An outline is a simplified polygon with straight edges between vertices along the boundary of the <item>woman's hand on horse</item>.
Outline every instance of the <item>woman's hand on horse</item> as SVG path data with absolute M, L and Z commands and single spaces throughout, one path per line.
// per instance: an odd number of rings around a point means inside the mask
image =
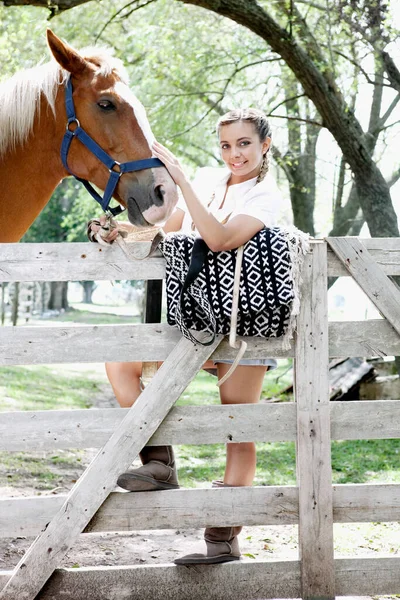
M 115 241 L 119 234 L 118 225 L 113 219 L 109 219 L 106 215 L 102 215 L 99 219 L 94 219 L 90 221 L 88 225 L 88 236 L 90 241 L 97 242 L 103 245 L 107 245 L 111 244 Z
M 168 170 L 171 176 L 177 185 L 180 187 L 181 183 L 187 182 L 187 178 L 185 173 L 179 161 L 174 154 L 159 142 L 155 141 L 152 146 L 153 154 L 162 161 Z

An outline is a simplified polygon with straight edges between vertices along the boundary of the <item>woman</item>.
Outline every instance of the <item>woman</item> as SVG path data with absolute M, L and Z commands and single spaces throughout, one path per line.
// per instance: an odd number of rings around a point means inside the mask
M 155 141 L 153 148 L 154 155 L 163 161 L 182 193 L 183 200 L 164 226 L 165 232 L 180 231 L 187 233 L 196 230 L 213 252 L 234 249 L 247 242 L 265 226 L 272 227 L 276 225 L 276 217 L 280 207 L 280 195 L 272 179 L 268 175 L 271 132 L 266 116 L 261 111 L 254 109 L 231 110 L 218 121 L 217 128 L 222 157 L 227 169 L 200 169 L 194 180 L 191 184 L 176 157 L 167 149 Z M 131 491 L 178 488 L 178 484 L 172 447 L 146 447 L 140 454 L 144 466 L 122 474 L 118 480 L 118 485 Z M 242 360 L 228 380 L 220 386 L 221 404 L 239 404 L 258 403 L 260 396 L 264 375 L 267 369 L 276 365 L 274 359 L 252 360 Z M 206 550 L 177 559 L 176 564 L 211 564 L 239 559 L 240 554 L 237 537 L 242 527 L 214 527 L 205 529 Z M 223 482 L 214 482 L 213 486 L 252 486 L 256 465 L 256 451 L 254 442 L 228 444 L 225 475 Z M 127 407 L 132 405 L 140 393 L 141 363 L 108 363 L 105 368 L 120 406 Z M 204 367 L 216 367 L 218 378 L 222 378 L 229 369 L 229 361 L 219 361 L 214 366 L 211 360 Z M 111 243 L 118 233 L 116 229 L 107 238 Z M 95 233 L 99 228 L 92 224 L 92 229 Z

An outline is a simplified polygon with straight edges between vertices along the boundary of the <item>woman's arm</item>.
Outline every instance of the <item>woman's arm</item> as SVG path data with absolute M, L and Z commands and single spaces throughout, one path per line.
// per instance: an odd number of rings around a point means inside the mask
M 221 224 L 208 210 L 200 201 L 196 195 L 190 183 L 186 180 L 179 184 L 192 218 L 201 236 L 212 251 L 219 251 L 228 250 L 236 248 L 250 240 L 254 235 L 265 226 L 259 219 L 246 215 L 239 215 L 233 218 L 225 224 Z
M 153 147 L 154 155 L 163 161 L 175 182 L 180 188 L 191 216 L 201 236 L 212 251 L 218 251 L 234 249 L 245 243 L 264 227 L 263 222 L 254 217 L 246 215 L 239 215 L 230 220 L 227 224 L 221 224 L 209 211 L 201 202 L 195 193 L 182 168 L 176 157 L 167 149 L 156 141 Z

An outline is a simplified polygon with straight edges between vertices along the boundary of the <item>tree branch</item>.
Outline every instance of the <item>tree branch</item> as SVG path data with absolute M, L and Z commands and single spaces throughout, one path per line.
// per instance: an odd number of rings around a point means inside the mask
M 400 120 L 398 120 L 394 122 L 381 128 L 380 131 L 380 132 L 385 131 L 385 130 L 390 128 L 391 127 L 400 123 Z
M 400 92 L 393 100 L 387 110 L 381 118 L 377 126 L 380 132 L 387 120 L 392 113 L 394 109 L 397 105 L 400 100 Z
M 26 6 L 30 5 L 48 9 L 53 15 L 72 8 L 85 3 L 89 0 L 25 0 L 3 0 L 2 4 L 6 7 L 15 6 Z
M 305 119 L 298 117 L 292 117 L 285 115 L 274 115 L 270 113 L 267 113 L 267 116 L 272 118 L 276 118 L 285 119 L 291 121 L 297 121 L 320 127 L 324 127 L 323 123 L 310 119 Z
M 392 175 L 390 179 L 388 181 L 388 186 L 391 188 L 400 178 L 400 166 Z
M 383 83 L 376 83 L 363 68 L 360 63 L 353 59 L 347 54 L 335 49 L 334 52 L 338 55 L 342 57 L 355 66 L 359 69 L 359 70 L 364 76 L 369 84 L 374 85 L 379 85 L 382 87 L 392 87 L 391 85 Z
M 295 0 L 298 2 L 296 3 L 307 5 L 305 6 L 311 7 L 324 12 L 326 11 L 326 7 L 324 6 L 311 1 L 305 0 Z
M 107 27 L 125 10 L 130 7 L 136 4 L 136 6 L 130 10 L 127 14 L 125 14 L 119 18 L 124 19 L 128 17 L 134 12 L 158 0 L 146 0 L 144 4 L 139 4 L 140 0 L 132 0 L 125 5 L 117 11 L 108 20 L 101 29 L 97 35 L 95 39 L 96 43 L 104 32 Z
M 270 116 L 272 116 L 272 113 L 278 108 L 283 105 L 284 105 L 289 102 L 296 100 L 300 98 L 306 97 L 304 93 L 292 97 L 286 98 L 286 99 L 282 101 L 270 110 L 269 115 Z
M 396 91 L 400 92 L 400 72 L 390 55 L 386 51 L 382 51 L 381 55 L 385 68 L 388 78 L 393 87 Z

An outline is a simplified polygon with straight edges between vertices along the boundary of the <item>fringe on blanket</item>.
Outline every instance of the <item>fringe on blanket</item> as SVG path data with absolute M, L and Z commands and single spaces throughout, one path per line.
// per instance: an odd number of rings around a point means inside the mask
M 297 326 L 297 316 L 300 312 L 301 292 L 301 286 L 302 282 L 301 271 L 304 261 L 304 257 L 310 250 L 310 238 L 309 234 L 303 232 L 295 227 L 281 228 L 282 233 L 284 234 L 287 240 L 291 261 L 290 273 L 293 284 L 294 299 L 293 300 L 289 322 L 287 329 L 282 339 L 283 349 L 288 350 L 291 348 L 291 341 L 296 330 Z

